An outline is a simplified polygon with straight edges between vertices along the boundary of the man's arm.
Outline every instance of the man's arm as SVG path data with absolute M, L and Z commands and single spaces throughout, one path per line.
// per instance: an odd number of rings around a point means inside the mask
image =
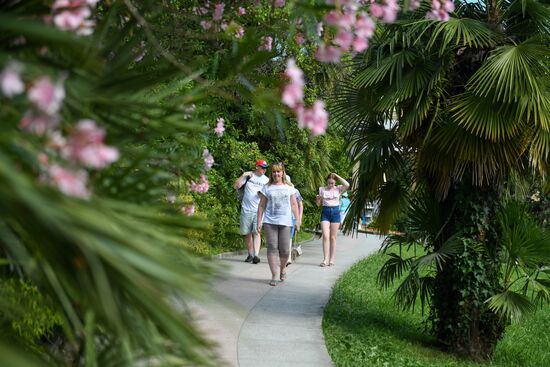
M 241 188 L 244 184 L 246 180 L 247 176 L 249 178 L 251 178 L 253 173 L 249 171 L 248 172 L 244 172 L 235 182 L 233 186 L 234 189 L 237 190 Z

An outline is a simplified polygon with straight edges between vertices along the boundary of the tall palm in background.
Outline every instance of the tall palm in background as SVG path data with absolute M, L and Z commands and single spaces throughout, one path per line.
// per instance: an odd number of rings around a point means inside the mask
M 350 70 L 336 88 L 332 100 L 332 117 L 349 137 L 350 153 L 355 163 L 354 188 L 349 227 L 353 216 L 358 219 L 365 201 L 378 200 L 380 205 L 377 223 L 385 230 L 398 215 L 409 208 L 412 216 L 423 213 L 423 229 L 412 230 L 409 238 L 401 238 L 406 243 L 422 243 L 432 255 L 428 262 L 436 265 L 433 277 L 416 276 L 400 299 L 411 307 L 418 294 L 430 304 L 430 316 L 436 337 L 456 351 L 479 359 L 489 356 L 503 329 L 503 320 L 493 312 L 504 309 L 485 301 L 503 289 L 498 280 L 501 275 L 499 237 L 494 225 L 502 188 L 511 170 L 532 169 L 546 174 L 550 157 L 550 8 L 545 1 L 504 1 L 456 2 L 457 10 L 448 22 L 440 23 L 425 19 L 426 6 L 406 15 L 397 23 L 379 28 L 367 52 L 353 59 Z M 398 257 L 382 274 L 382 281 L 391 281 L 405 269 L 416 269 Z M 463 268 L 473 262 L 480 266 L 466 273 Z M 487 250 L 480 254 L 478 244 L 483 244 Z

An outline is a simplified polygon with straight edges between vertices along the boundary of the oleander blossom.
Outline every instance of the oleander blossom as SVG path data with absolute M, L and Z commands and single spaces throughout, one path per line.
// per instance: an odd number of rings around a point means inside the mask
M 54 84 L 48 76 L 43 76 L 34 82 L 27 94 L 29 100 L 41 111 L 49 115 L 53 115 L 58 112 L 65 97 L 65 91 L 61 80 Z
M 221 3 L 217 3 L 216 5 L 215 3 L 212 19 L 216 21 L 217 21 L 222 19 L 225 7 L 225 4 Z
M 193 216 L 195 212 L 195 203 L 191 203 L 191 204 L 184 206 L 181 209 L 182 213 L 186 215 L 187 216 Z
M 308 128 L 313 136 L 321 135 L 325 133 L 328 126 L 328 114 L 325 109 L 324 101 L 316 100 L 310 109 L 305 109 L 298 114 L 298 126 L 302 128 Z
M 57 115 L 52 115 L 38 114 L 33 111 L 27 111 L 20 121 L 19 128 L 33 134 L 41 136 L 52 130 L 56 128 L 59 123 L 59 119 Z
M 235 33 L 235 37 L 238 39 L 239 39 L 243 38 L 244 34 L 244 28 L 241 26 L 240 26 L 236 29 Z
M 285 71 L 285 75 L 289 78 L 290 83 L 285 86 L 282 95 L 282 100 L 288 107 L 293 108 L 300 104 L 302 104 L 304 95 L 303 89 L 305 84 L 304 82 L 302 70 L 297 66 L 295 60 L 291 57 L 287 62 L 287 67 Z
M 214 127 L 214 131 L 217 136 L 220 137 L 222 136 L 225 130 L 224 126 L 224 122 L 225 122 L 224 118 L 220 117 L 221 118 L 217 118 L 217 124 L 215 129 Z
M 266 51 L 270 51 L 272 50 L 272 46 L 273 38 L 270 36 L 266 36 L 262 38 L 262 46 L 261 44 L 258 48 L 258 50 L 262 51 L 262 50 Z
M 286 0 L 274 0 L 273 2 L 273 6 L 276 7 L 284 7 L 286 3 Z
M 22 68 L 21 64 L 14 62 L 9 62 L 5 67 L 0 74 L 0 88 L 2 92 L 6 97 L 10 98 L 15 96 L 24 92 L 25 88 L 24 82 L 22 81 L 21 74 Z
M 56 0 L 52 6 L 53 16 L 53 23 L 58 28 L 65 31 L 73 31 L 78 34 L 86 36 L 92 34 L 95 26 L 95 22 L 89 18 L 98 1 L 92 0 Z
M 80 163 L 85 166 L 90 168 L 99 169 L 103 168 L 119 159 L 119 153 L 116 148 L 105 145 L 103 141 L 105 137 L 105 133 L 104 129 L 97 127 L 95 121 L 87 119 L 78 122 L 67 140 L 67 145 L 62 149 L 62 154 L 69 160 Z
M 301 69 L 297 66 L 294 59 L 290 58 L 287 62 L 287 68 L 284 74 L 288 77 L 289 82 L 285 87 L 282 94 L 282 99 L 283 103 L 290 107 L 296 115 L 299 128 L 308 128 L 313 136 L 324 134 L 328 125 L 328 114 L 325 109 L 324 103 L 319 100 L 315 101 L 312 107 L 308 108 L 304 107 L 304 103 L 303 98 L 304 94 L 303 90 L 304 86 L 303 73 Z
M 373 36 L 375 28 L 375 23 L 368 14 L 363 11 L 358 12 L 362 1 L 354 0 L 341 0 L 337 9 L 329 11 L 323 18 L 324 24 L 334 29 L 335 37 L 321 44 L 316 51 L 315 56 L 318 61 L 326 63 L 338 63 L 344 53 L 350 51 L 354 53 L 361 52 L 368 48 L 368 41 Z M 372 17 L 378 17 L 388 22 L 394 21 L 398 9 L 396 0 L 383 0 L 381 4 L 373 1 L 370 5 L 370 9 Z M 323 22 L 318 25 L 319 33 L 323 31 Z M 334 4 L 334 1 L 328 1 L 329 4 Z
M 204 149 L 203 152 L 204 166 L 206 171 L 210 170 L 215 162 L 213 157 L 210 153 L 208 149 Z
M 202 174 L 200 176 L 199 182 L 191 181 L 189 188 L 190 191 L 200 193 L 205 193 L 207 192 L 209 188 L 209 184 L 206 176 Z
M 237 16 L 241 16 L 246 14 L 246 9 L 242 7 L 239 7 L 238 10 L 237 14 L 239 15 Z
M 448 21 L 450 18 L 449 14 L 455 10 L 455 4 L 450 0 L 432 0 L 431 11 L 427 13 L 426 18 L 431 19 L 438 20 L 444 22 Z
M 46 167 L 46 181 L 51 185 L 57 188 L 61 192 L 66 195 L 83 199 L 90 199 L 90 193 L 87 187 L 88 173 L 84 170 L 75 170 L 75 171 L 68 169 L 56 164 Z

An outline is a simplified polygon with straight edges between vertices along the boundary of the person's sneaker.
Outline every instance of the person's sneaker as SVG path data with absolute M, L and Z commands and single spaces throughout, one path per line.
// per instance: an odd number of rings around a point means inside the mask
M 249 255 L 248 256 L 245 260 L 245 262 L 250 263 L 252 263 L 253 259 L 253 256 Z
M 254 256 L 253 261 L 252 259 L 253 264 L 257 264 L 260 263 L 260 258 L 258 256 Z

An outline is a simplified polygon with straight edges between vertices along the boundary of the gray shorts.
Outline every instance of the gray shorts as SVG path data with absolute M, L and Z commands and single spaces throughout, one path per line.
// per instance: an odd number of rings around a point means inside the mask
M 241 211 L 240 220 L 240 234 L 243 235 L 251 234 L 256 234 L 257 232 L 257 213 L 255 212 L 249 212 Z

